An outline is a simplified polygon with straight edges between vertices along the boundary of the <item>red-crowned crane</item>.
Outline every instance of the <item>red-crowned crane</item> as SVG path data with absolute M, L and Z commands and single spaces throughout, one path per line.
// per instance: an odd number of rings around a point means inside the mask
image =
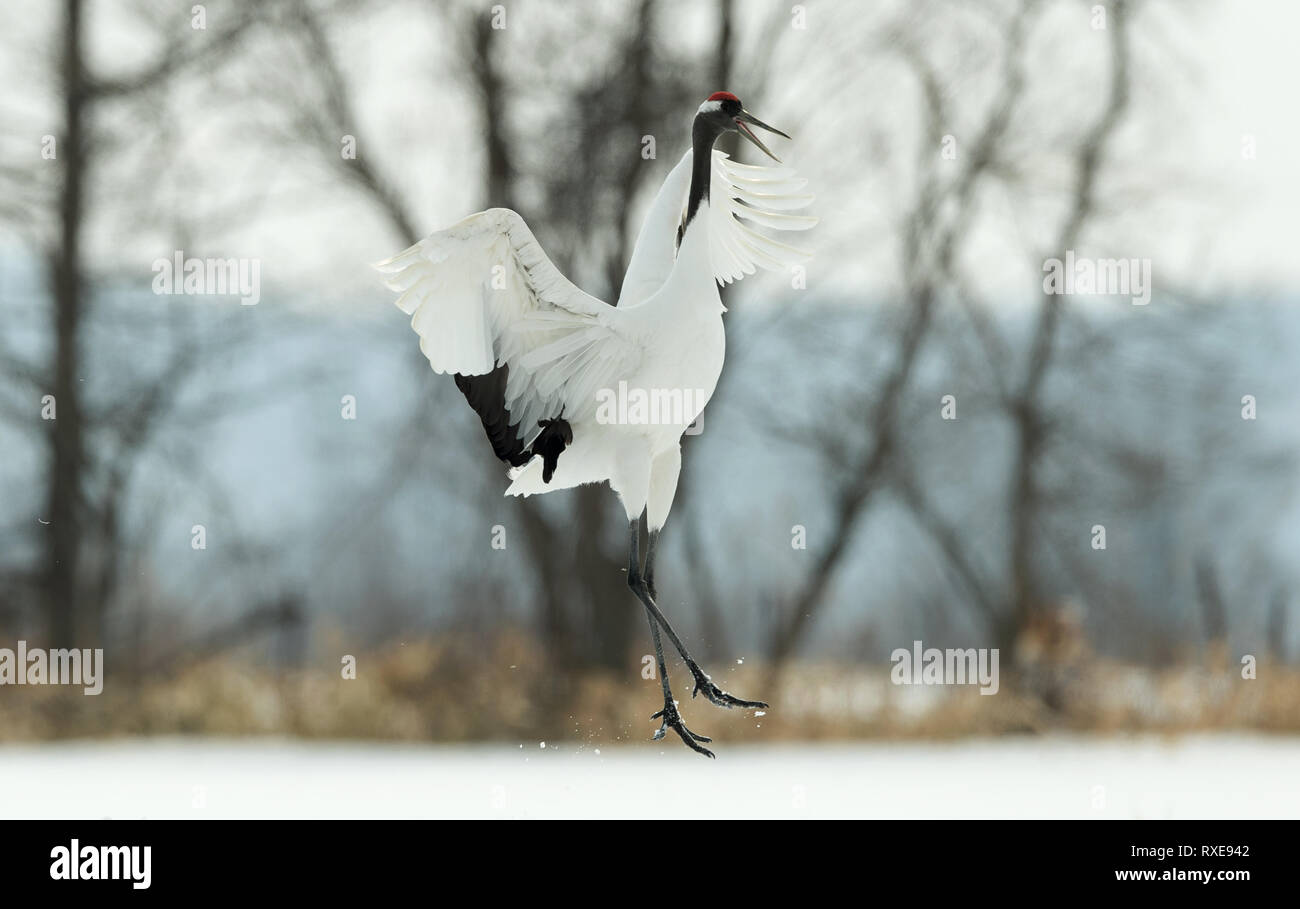
M 511 466 L 508 495 L 532 495 L 606 480 L 622 501 L 631 530 L 627 583 L 648 612 L 664 700 L 656 741 L 672 728 L 693 750 L 713 758 L 705 737 L 686 728 L 672 696 L 659 633 L 666 633 L 693 675 L 696 693 L 723 707 L 764 708 L 766 703 L 740 699 L 719 688 L 694 660 L 657 605 L 654 566 L 656 544 L 674 499 L 680 468 L 680 439 L 713 394 L 724 360 L 725 342 L 719 286 L 762 268 L 783 271 L 809 259 L 808 254 L 753 229 L 805 230 L 817 219 L 792 213 L 813 201 L 790 168 L 745 166 L 712 149 L 717 137 L 734 129 L 779 163 L 750 126 L 791 138 L 748 113 L 734 94 L 717 91 L 702 104 L 694 118 L 691 147 L 667 177 L 640 232 L 616 306 L 582 292 L 554 267 L 521 217 L 507 208 L 479 212 L 377 265 L 420 338 L 420 347 L 436 373 L 450 373 L 481 420 L 497 457 Z M 639 559 L 640 519 L 644 512 L 649 533 L 643 570 Z

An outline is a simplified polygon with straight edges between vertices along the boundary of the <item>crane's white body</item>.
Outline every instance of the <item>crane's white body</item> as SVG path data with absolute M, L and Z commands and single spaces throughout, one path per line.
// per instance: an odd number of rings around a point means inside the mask
M 564 453 L 549 484 L 543 483 L 540 457 L 516 471 L 506 495 L 527 495 L 606 480 L 620 496 L 631 520 L 646 508 L 651 528 L 658 529 L 666 519 L 675 492 L 680 465 L 680 437 L 702 412 L 715 390 L 725 357 L 725 333 L 722 320 L 723 307 L 714 276 L 707 267 L 707 233 L 700 218 L 686 230 L 675 268 L 659 290 L 646 299 L 617 307 L 621 329 L 644 343 L 641 361 L 616 379 L 629 389 L 674 390 L 684 405 L 679 413 L 662 414 L 654 423 L 600 422 L 596 414 L 572 423 L 575 441 Z
M 704 408 L 716 387 L 726 353 L 719 285 L 753 273 L 756 267 L 785 269 L 806 260 L 809 255 L 754 230 L 740 219 L 774 229 L 801 230 L 815 225 L 817 219 L 785 213 L 812 202 L 790 169 L 739 165 L 714 150 L 708 195 L 677 244 L 691 178 L 692 153 L 688 151 L 666 179 L 640 232 L 616 307 L 584 294 L 554 268 L 521 218 L 510 210 L 494 209 L 476 214 L 376 266 L 389 275 L 387 286 L 402 292 L 397 304 L 410 315 L 424 352 L 436 372 L 483 376 L 500 363 L 510 367 L 504 402 L 521 438 L 537 433 L 538 420 L 562 416 L 572 427 L 573 440 L 560 457 L 549 483 L 544 481 L 541 456 L 512 471 L 507 495 L 530 495 L 606 480 L 620 496 L 630 521 L 646 510 L 652 531 L 664 525 L 678 482 L 681 436 Z M 597 403 L 620 388 L 677 392 L 684 407 L 651 423 L 610 420 Z

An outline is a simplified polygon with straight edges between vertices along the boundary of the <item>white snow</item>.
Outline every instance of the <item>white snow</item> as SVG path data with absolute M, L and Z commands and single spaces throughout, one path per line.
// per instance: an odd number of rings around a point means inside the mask
M 128 740 L 121 742 L 0 746 L 0 818 L 265 818 L 839 817 L 912 818 L 1073 817 L 1077 818 L 1300 817 L 1300 739 L 1206 736 L 1180 739 L 1023 738 L 942 744 L 890 743 L 753 747 L 718 742 L 716 762 L 696 756 L 675 743 L 595 748 L 563 742 L 523 752 L 514 745 L 463 747 L 281 741 Z

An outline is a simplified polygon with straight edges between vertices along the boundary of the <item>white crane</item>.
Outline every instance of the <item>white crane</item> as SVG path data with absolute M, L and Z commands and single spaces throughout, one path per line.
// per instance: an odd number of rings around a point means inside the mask
M 659 633 L 666 633 L 694 676 L 696 693 L 723 707 L 764 708 L 766 703 L 739 699 L 716 686 L 689 653 L 657 605 L 654 571 L 655 546 L 674 499 L 680 468 L 680 439 L 713 394 L 724 360 L 725 342 L 719 286 L 762 268 L 782 271 L 809 259 L 808 254 L 753 229 L 805 230 L 817 219 L 790 213 L 812 203 L 802 181 L 788 168 L 739 165 L 712 147 L 722 133 L 735 130 L 780 164 L 749 125 L 791 138 L 746 112 L 734 94 L 717 91 L 700 106 L 693 122 L 692 146 L 668 175 L 638 236 L 616 306 L 582 292 L 554 267 L 519 214 L 503 208 L 477 213 L 377 265 L 420 338 L 420 347 L 436 373 L 450 373 L 481 419 L 497 457 L 511 466 L 508 495 L 528 495 L 606 481 L 622 500 L 631 531 L 627 583 L 648 612 L 664 699 L 656 741 L 672 728 L 690 748 L 712 758 L 707 738 L 686 728 L 672 696 Z M 639 557 L 640 519 L 644 512 L 649 534 L 643 571 Z

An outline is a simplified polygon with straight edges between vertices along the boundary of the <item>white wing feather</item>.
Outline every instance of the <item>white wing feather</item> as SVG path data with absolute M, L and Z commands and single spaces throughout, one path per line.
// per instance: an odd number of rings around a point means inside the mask
M 719 284 L 729 283 L 759 269 L 784 270 L 811 259 L 811 254 L 757 231 L 750 224 L 773 230 L 790 231 L 806 230 L 818 224 L 816 217 L 787 214 L 810 205 L 815 196 L 802 191 L 808 181 L 798 177 L 792 168 L 744 165 L 730 160 L 726 154 L 714 149 L 708 210 L 711 266 Z M 669 279 L 676 256 L 677 231 L 684 217 L 689 193 L 692 153 L 689 149 L 670 173 L 656 197 L 639 234 L 619 298 L 619 307 L 634 305 L 652 296 Z
M 758 268 L 780 271 L 808 261 L 812 253 L 777 240 L 755 229 L 750 224 L 781 231 L 800 231 L 810 229 L 819 222 L 815 217 L 787 213 L 811 205 L 814 195 L 801 192 L 807 183 L 788 166 L 772 167 L 745 165 L 730 160 L 726 153 L 714 150 L 708 210 L 711 261 L 715 277 L 723 285 L 753 273 Z
M 510 367 L 504 401 L 523 438 L 537 434 L 537 420 L 563 415 L 572 422 L 595 410 L 597 390 L 616 385 L 618 378 L 636 369 L 642 349 L 619 328 L 620 311 L 576 287 L 552 264 L 522 218 L 509 209 L 489 209 L 434 234 L 374 267 L 386 276 L 384 284 L 400 294 L 396 304 L 412 317 L 411 325 L 420 338 L 420 348 L 436 372 L 482 376 L 501 363 Z

